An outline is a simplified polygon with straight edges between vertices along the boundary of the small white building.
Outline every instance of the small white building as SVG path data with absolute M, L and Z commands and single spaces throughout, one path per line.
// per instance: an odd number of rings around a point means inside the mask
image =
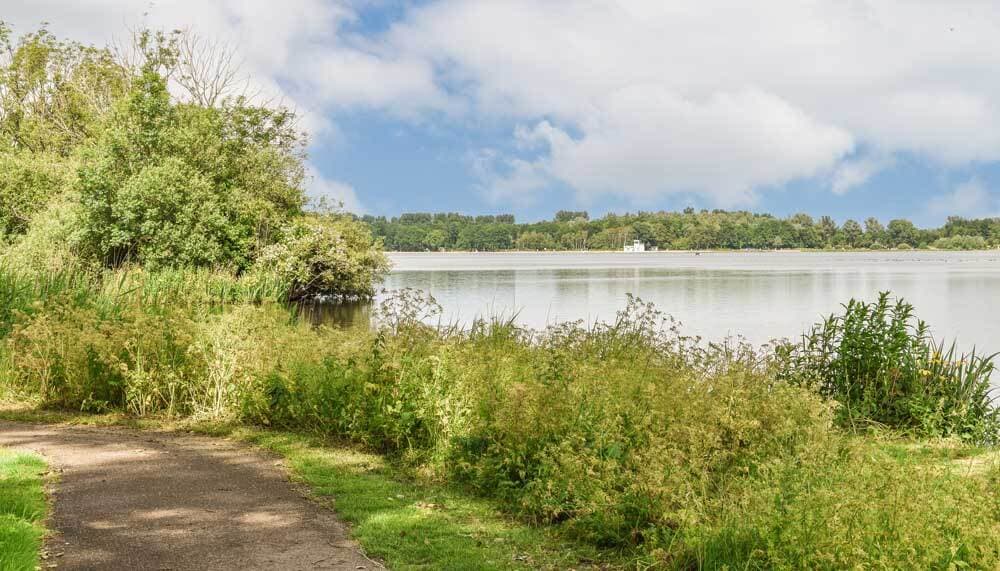
M 633 244 L 629 245 L 628 244 L 624 245 L 624 252 L 645 252 L 645 245 L 642 241 L 638 240 L 633 240 Z

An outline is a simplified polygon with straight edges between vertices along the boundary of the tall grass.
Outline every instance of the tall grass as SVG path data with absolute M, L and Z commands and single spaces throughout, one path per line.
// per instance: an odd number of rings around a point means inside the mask
M 931 436 L 955 436 L 979 443 L 994 443 L 1000 436 L 1000 411 L 994 405 L 991 382 L 996 354 L 986 355 L 977 352 L 959 353 L 955 345 L 933 340 L 927 324 L 915 318 L 913 306 L 902 299 L 893 300 L 888 292 L 882 292 L 876 301 L 869 303 L 852 300 L 844 305 L 843 313 L 830 316 L 807 333 L 798 344 L 783 346 L 779 352 L 783 359 L 780 375 L 795 384 L 814 387 L 822 394 L 838 401 L 841 420 L 848 426 L 876 423 L 896 428 L 909 429 Z
M 389 456 L 418 478 L 454 484 L 498 503 L 517 516 L 604 548 L 628 551 L 645 564 L 667 568 L 899 568 L 996 567 L 1000 562 L 998 469 L 970 478 L 949 467 L 913 463 L 835 428 L 843 395 L 879 394 L 885 406 L 895 406 L 891 381 L 918 382 L 885 364 L 912 355 L 916 373 L 968 380 L 955 388 L 955 398 L 975 400 L 987 358 L 971 368 L 914 341 L 914 330 L 899 331 L 913 316 L 906 306 L 852 308 L 849 318 L 832 322 L 837 335 L 816 336 L 810 351 L 761 352 L 738 342 L 704 344 L 686 337 L 653 306 L 635 299 L 609 324 L 566 323 L 540 331 L 521 329 L 513 319 L 483 319 L 466 329 L 426 325 L 441 312 L 432 299 L 410 290 L 375 308 L 377 327 L 342 330 L 303 323 L 283 304 L 220 303 L 237 298 L 210 285 L 215 277 L 149 276 L 135 272 L 115 283 L 64 285 L 12 295 L 29 311 L 14 310 L 0 361 L 0 380 L 54 407 L 217 418 L 316 433 L 354 442 Z M 885 342 L 877 360 L 863 351 Z M 798 376 L 784 380 L 790 363 Z
M 288 301 L 289 285 L 271 274 L 256 274 L 239 277 L 228 271 L 201 269 L 165 269 L 149 272 L 137 267 L 110 272 L 101 280 L 103 293 L 119 297 L 130 297 L 134 301 L 149 305 L 172 305 L 215 306 L 231 304 L 280 303 Z

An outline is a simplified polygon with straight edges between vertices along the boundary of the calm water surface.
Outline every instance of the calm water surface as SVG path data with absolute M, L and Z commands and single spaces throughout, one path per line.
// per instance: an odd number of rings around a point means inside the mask
M 833 312 L 851 297 L 870 299 L 887 289 L 915 304 L 918 316 L 929 322 L 936 337 L 958 338 L 962 346 L 1000 352 L 1000 252 L 952 253 L 931 252 L 783 253 L 438 253 L 391 253 L 394 268 L 384 284 L 387 289 L 411 287 L 430 291 L 444 308 L 446 321 L 467 322 L 477 316 L 516 313 L 518 322 L 537 329 L 559 321 L 583 319 L 590 322 L 610 319 L 625 303 L 628 292 L 650 301 L 682 322 L 684 333 L 714 340 L 737 334 L 758 345 L 775 338 L 795 337 L 821 316 Z

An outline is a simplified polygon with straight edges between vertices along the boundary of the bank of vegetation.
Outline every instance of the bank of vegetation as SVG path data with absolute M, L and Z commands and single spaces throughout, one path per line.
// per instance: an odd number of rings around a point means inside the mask
M 420 486 L 449 490 L 449 498 L 474 497 L 518 521 L 544 529 L 614 565 L 649 568 L 996 568 L 1000 563 L 1000 470 L 995 459 L 1000 421 L 989 391 L 992 357 L 958 353 L 931 337 L 905 302 L 885 296 L 867 303 L 853 302 L 798 340 L 759 350 L 734 341 L 711 345 L 688 337 L 656 309 L 634 298 L 613 322 L 589 326 L 573 322 L 531 332 L 506 319 L 482 319 L 465 329 L 433 324 L 441 312 L 432 299 L 416 291 L 396 292 L 377 305 L 372 328 L 316 327 L 295 317 L 294 299 L 368 297 L 387 266 L 379 244 L 362 222 L 342 214 L 305 208 L 301 140 L 290 113 L 234 95 L 209 97 L 185 74 L 184 35 L 139 34 L 132 57 L 56 40 L 43 31 L 12 41 L 1 77 L 0 210 L 6 218 L 0 265 L 0 386 L 6 397 L 43 409 L 123 413 L 140 418 L 183 418 L 284 430 L 362 447 Z M 359 536 L 372 554 L 391 553 L 397 566 L 434 566 L 426 546 L 449 538 L 400 533 L 387 546 L 385 533 L 365 527 Z M 501 548 L 468 543 L 451 568 L 481 569 Z M 325 464 L 311 463 L 306 481 L 350 495 L 353 489 L 322 474 Z M 546 567 L 542 558 L 522 563 L 513 554 L 495 568 Z M 405 512 L 417 526 L 426 512 L 450 507 L 426 505 Z M 352 515 L 372 510 L 337 498 Z
M 535 333 L 501 320 L 480 321 L 469 329 L 430 327 L 418 318 L 436 315 L 434 303 L 417 292 L 402 292 L 379 306 L 377 328 L 347 331 L 302 323 L 282 304 L 207 303 L 180 290 L 166 298 L 142 296 L 137 289 L 98 288 L 54 279 L 40 283 L 6 275 L 4 291 L 19 293 L 0 353 L 0 383 L 19 400 L 44 408 L 223 421 L 317 435 L 355 444 L 384 456 L 417 481 L 483 497 L 507 513 L 604 553 L 609 559 L 667 568 L 859 568 L 994 568 L 1000 561 L 1000 472 L 995 453 L 999 422 L 988 391 L 991 358 L 956 354 L 925 336 L 906 305 L 885 299 L 853 304 L 799 341 L 762 352 L 733 342 L 710 346 L 685 337 L 651 307 L 634 299 L 614 322 L 591 327 L 570 323 Z
M 1000 247 L 1000 218 L 972 219 L 952 217 L 941 228 L 923 229 L 904 219 L 895 219 L 884 225 L 877 218 L 868 218 L 863 225 L 851 219 L 839 224 L 827 215 L 817 220 L 804 213 L 785 218 L 740 211 L 707 210 L 697 211 L 689 207 L 682 212 L 643 212 L 622 215 L 612 214 L 592 220 L 586 211 L 559 211 L 551 221 L 516 223 L 513 215 L 468 216 L 455 213 L 410 213 L 390 218 L 367 215 L 362 218 L 391 251 L 489 251 L 522 250 L 550 251 L 621 250 L 624 244 L 637 240 L 662 250 L 747 249 L 904 249 L 980 250 Z

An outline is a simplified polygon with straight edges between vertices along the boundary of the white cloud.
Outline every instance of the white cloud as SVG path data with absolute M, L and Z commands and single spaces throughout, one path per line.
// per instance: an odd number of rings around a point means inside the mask
M 159 0 L 153 4 L 122 0 L 16 0 L 5 2 L 3 17 L 23 29 L 46 19 L 59 34 L 100 42 L 130 24 L 190 28 L 237 43 L 254 75 L 306 114 L 315 130 L 358 108 L 375 109 L 411 120 L 456 121 L 471 127 L 506 125 L 530 148 L 495 156 L 479 172 L 488 195 L 497 200 L 523 200 L 558 182 L 575 188 L 583 200 L 606 192 L 642 201 L 672 193 L 697 193 L 720 205 L 752 201 L 761 189 L 805 177 L 822 177 L 838 195 L 866 181 L 900 153 L 911 153 L 947 168 L 1000 160 L 1000 3 L 977 0 L 928 1 L 892 0 L 730 2 L 726 0 L 439 0 L 409 4 L 386 32 L 364 36 L 356 25 L 362 10 L 379 4 L 373 0 Z
M 541 193 L 552 181 L 541 167 L 531 162 L 516 158 L 502 156 L 492 149 L 483 149 L 469 154 L 468 161 L 471 170 L 479 181 L 479 188 L 490 202 L 494 204 L 509 201 L 521 204 L 533 204 Z
M 775 96 L 755 90 L 716 94 L 703 101 L 689 101 L 655 86 L 638 86 L 615 92 L 584 129 L 583 137 L 576 138 L 544 121 L 536 125 L 531 138 L 546 141 L 551 153 L 536 163 L 539 168 L 574 187 L 581 195 L 618 194 L 642 198 L 670 193 L 707 192 L 720 206 L 751 202 L 755 187 L 781 183 L 788 179 L 809 176 L 831 167 L 854 146 L 849 133 L 820 123 Z
M 843 160 L 832 174 L 831 189 L 834 194 L 841 195 L 845 194 L 852 189 L 865 183 L 877 173 L 891 167 L 895 161 L 890 157 L 875 155 L 851 160 Z
M 955 187 L 952 191 L 937 197 L 931 201 L 928 207 L 928 212 L 939 217 L 952 216 L 974 217 L 979 218 L 997 216 L 999 203 L 997 197 L 990 193 L 980 180 L 973 178 Z
M 357 214 L 364 214 L 366 210 L 360 201 L 354 188 L 346 183 L 325 177 L 314 167 L 310 165 L 307 169 L 306 191 L 309 198 L 315 200 L 321 200 L 326 202 L 328 206 L 342 206 L 344 210 Z
M 833 189 L 844 192 L 889 164 L 880 158 L 907 151 L 948 166 L 1000 159 L 1000 75 L 1000 4 L 969 0 L 940 3 L 895 0 L 836 2 L 777 1 L 736 3 L 722 0 L 569 0 L 538 2 L 531 0 L 442 0 L 413 11 L 392 33 L 388 41 L 409 53 L 418 53 L 447 69 L 449 78 L 466 86 L 464 96 L 479 115 L 507 117 L 521 124 L 559 130 L 550 154 L 535 165 L 584 193 L 607 192 L 637 196 L 691 190 L 721 203 L 751 199 L 755 189 L 825 172 Z M 879 158 L 850 153 L 855 144 L 879 150 Z

